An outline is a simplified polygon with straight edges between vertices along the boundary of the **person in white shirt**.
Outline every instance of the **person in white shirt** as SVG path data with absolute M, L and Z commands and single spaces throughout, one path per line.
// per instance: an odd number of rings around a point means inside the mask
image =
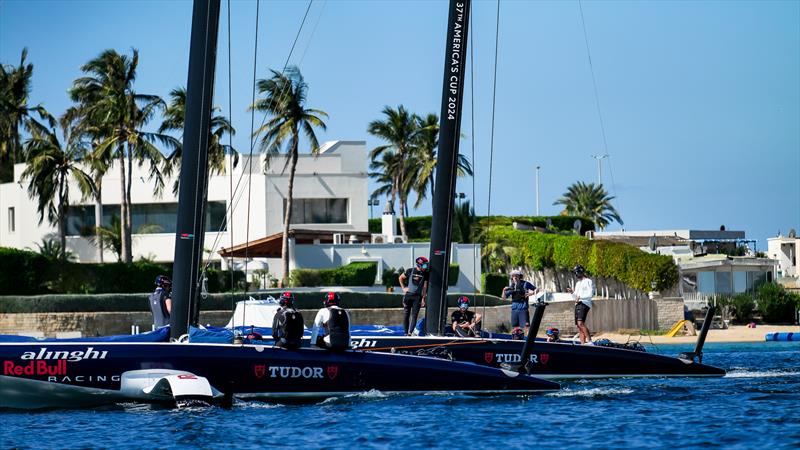
M 585 323 L 588 313 L 592 306 L 592 298 L 594 291 L 594 286 L 592 280 L 586 276 L 586 272 L 582 265 L 576 265 L 572 271 L 578 279 L 575 285 L 574 290 L 567 287 L 567 292 L 572 293 L 575 300 L 575 322 L 579 331 L 581 344 L 592 344 L 590 332 Z
M 345 350 L 350 347 L 350 321 L 348 312 L 339 306 L 340 302 L 340 295 L 335 292 L 328 292 L 323 301 L 325 307 L 319 310 L 315 318 L 312 330 L 311 341 L 312 345 L 337 351 Z

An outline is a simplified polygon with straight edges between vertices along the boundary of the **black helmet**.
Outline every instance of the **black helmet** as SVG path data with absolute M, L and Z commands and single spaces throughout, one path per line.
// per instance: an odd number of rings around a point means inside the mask
M 282 293 L 279 299 L 279 302 L 280 306 L 287 307 L 293 307 L 294 297 L 292 293 L 293 292 L 287 291 Z
M 340 303 L 340 298 L 341 300 L 339 293 L 335 292 L 328 292 L 325 297 L 323 301 L 325 306 L 327 307 L 335 305 L 338 306 Z
M 156 277 L 155 281 L 155 285 L 162 288 L 171 287 L 172 283 L 169 277 L 168 277 L 164 275 L 160 275 Z
M 585 270 L 583 266 L 579 264 L 576 264 L 573 269 L 573 273 L 577 276 L 584 276 L 586 271 Z

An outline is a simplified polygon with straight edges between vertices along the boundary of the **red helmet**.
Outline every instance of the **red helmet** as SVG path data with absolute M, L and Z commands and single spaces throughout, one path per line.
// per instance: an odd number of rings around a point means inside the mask
M 459 297 L 457 302 L 460 309 L 465 309 L 465 310 L 469 308 L 469 301 L 468 297 L 464 296 L 460 296 L 462 297 Z
M 335 305 L 338 306 L 340 303 L 341 298 L 338 292 L 328 292 L 325 297 L 323 301 L 325 306 L 327 307 Z
M 423 270 L 428 269 L 429 264 L 429 260 L 426 257 L 422 256 L 418 256 L 415 261 L 416 265 L 418 268 Z
M 282 293 L 279 299 L 279 302 L 280 306 L 285 306 L 283 307 L 289 306 L 289 307 L 293 306 L 294 298 L 292 292 L 288 291 Z

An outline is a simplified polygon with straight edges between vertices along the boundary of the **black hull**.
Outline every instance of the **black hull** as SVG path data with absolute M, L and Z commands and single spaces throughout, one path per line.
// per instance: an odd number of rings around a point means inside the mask
M 536 341 L 530 359 L 531 373 L 537 377 L 566 379 L 573 378 L 644 377 L 690 377 L 697 376 L 720 377 L 726 375 L 723 369 L 678 358 L 632 350 L 600 346 L 582 346 L 569 343 L 552 343 Z M 434 337 L 388 337 L 366 336 L 353 338 L 353 345 L 363 350 L 438 357 L 455 361 L 468 362 L 491 367 L 500 367 L 503 363 L 514 364 L 520 363 L 523 341 L 492 339 Z
M 450 392 L 480 394 L 516 394 L 558 389 L 558 384 L 532 377 L 470 364 L 462 364 L 434 359 L 355 351 L 332 353 L 324 350 L 308 349 L 288 351 L 265 346 L 246 345 L 150 343 L 43 343 L 0 344 L 0 363 L 4 367 L 0 377 L 0 408 L 82 407 L 129 401 L 158 401 L 156 397 L 125 389 L 126 374 L 153 371 L 184 371 L 206 379 L 216 391 L 229 397 L 277 399 L 317 399 L 376 390 L 386 393 L 413 393 Z

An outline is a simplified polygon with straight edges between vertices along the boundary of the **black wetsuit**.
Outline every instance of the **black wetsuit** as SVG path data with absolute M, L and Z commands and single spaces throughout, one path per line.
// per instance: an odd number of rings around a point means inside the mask
M 404 315 L 403 327 L 407 334 L 412 334 L 414 330 L 421 305 L 423 290 L 425 284 L 429 278 L 429 271 L 425 270 L 414 269 L 407 269 L 405 273 L 408 291 L 404 295 L 403 301 Z
M 469 310 L 465 310 L 457 309 L 451 315 L 451 324 L 456 324 L 454 332 L 460 336 L 475 336 L 475 332 L 479 331 L 476 326 L 472 331 L 465 330 L 459 327 L 458 324 L 467 323 L 471 323 L 475 318 L 475 313 Z

